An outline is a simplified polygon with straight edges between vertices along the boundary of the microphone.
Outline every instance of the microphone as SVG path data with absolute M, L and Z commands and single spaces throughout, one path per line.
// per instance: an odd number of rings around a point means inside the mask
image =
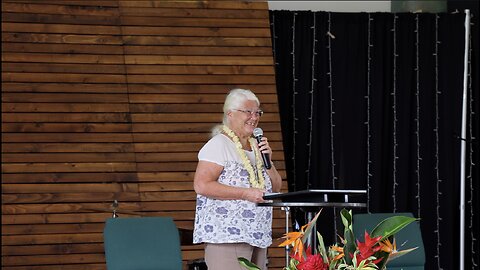
M 264 165 L 266 169 L 270 169 L 271 167 L 270 156 L 268 153 L 264 153 L 262 152 L 261 154 L 263 162 Z M 253 135 L 257 141 L 257 143 L 260 143 L 263 136 L 263 131 L 262 129 L 257 127 L 253 131 Z

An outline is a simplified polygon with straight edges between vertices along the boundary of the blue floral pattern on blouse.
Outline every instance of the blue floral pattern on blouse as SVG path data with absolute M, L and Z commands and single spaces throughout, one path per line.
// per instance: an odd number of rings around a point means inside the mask
M 204 242 L 211 243 L 245 243 L 262 248 L 270 246 L 272 242 L 271 234 L 272 230 L 272 207 L 259 207 L 254 203 L 243 200 L 219 200 L 206 197 L 201 195 L 197 195 L 194 236 L 193 243 L 200 243 Z M 225 164 L 218 180 L 220 183 L 231 186 L 244 187 L 251 187 L 248 178 L 248 173 L 243 167 L 241 163 L 234 161 L 227 161 Z M 267 191 L 272 192 L 271 180 L 265 170 L 263 172 Z

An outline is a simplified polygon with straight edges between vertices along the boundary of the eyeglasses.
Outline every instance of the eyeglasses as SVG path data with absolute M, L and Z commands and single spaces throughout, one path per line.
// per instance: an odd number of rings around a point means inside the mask
M 237 111 L 245 113 L 249 115 L 249 116 L 253 116 L 254 113 L 257 117 L 260 117 L 265 113 L 261 110 L 255 111 L 249 110 L 245 110 L 235 109 L 235 111 Z

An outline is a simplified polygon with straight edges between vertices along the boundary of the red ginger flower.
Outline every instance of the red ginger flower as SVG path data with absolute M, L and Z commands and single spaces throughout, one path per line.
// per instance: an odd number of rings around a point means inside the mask
M 296 266 L 298 270 L 328 270 L 329 267 L 327 263 L 324 262 L 322 257 L 319 253 L 314 255 L 307 255 L 307 256 L 306 260 L 300 263 Z
M 374 255 L 374 253 L 380 250 L 382 246 L 378 245 L 377 246 L 378 241 L 383 237 L 381 236 L 380 236 L 372 238 L 369 236 L 368 232 L 365 231 L 365 241 L 364 243 L 360 242 L 357 240 L 357 248 L 359 252 L 356 257 L 358 262 L 365 260 Z M 382 260 L 382 258 L 380 258 L 376 260 L 373 262 L 376 264 Z
M 303 255 L 303 243 L 302 246 L 302 253 L 299 253 L 294 250 L 290 253 L 290 257 L 297 261 L 301 263 L 301 262 L 305 261 L 305 257 Z M 307 248 L 305 250 L 305 256 L 307 257 L 312 255 L 311 250 L 311 246 L 307 246 Z

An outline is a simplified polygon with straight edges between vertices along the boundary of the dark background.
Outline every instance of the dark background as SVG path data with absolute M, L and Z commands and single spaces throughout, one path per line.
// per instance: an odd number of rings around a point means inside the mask
M 289 190 L 294 191 L 314 188 L 333 189 L 364 189 L 368 190 L 367 209 L 355 209 L 353 213 L 366 212 L 411 212 L 421 219 L 422 234 L 427 258 L 426 269 L 457 269 L 459 264 L 459 209 L 460 141 L 463 80 L 464 36 L 464 6 L 471 3 L 449 3 L 449 10 L 457 9 L 462 12 L 433 14 L 427 13 L 338 13 L 299 11 L 271 11 L 273 45 L 276 65 L 276 76 L 284 142 Z M 475 14 L 472 19 L 470 95 L 467 109 L 466 216 L 466 269 L 474 269 L 479 260 L 474 251 L 478 249 L 478 234 L 472 230 L 478 226 L 478 165 L 477 141 L 471 138 L 478 137 L 478 31 Z M 319 229 L 328 243 L 333 242 L 340 226 L 338 209 L 324 209 L 319 222 Z M 296 210 L 295 221 L 305 223 L 304 213 Z

